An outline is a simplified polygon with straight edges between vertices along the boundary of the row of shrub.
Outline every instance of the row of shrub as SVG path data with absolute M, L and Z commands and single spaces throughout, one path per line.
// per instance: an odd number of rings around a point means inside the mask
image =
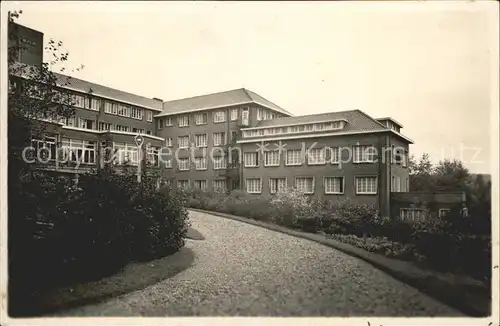
M 29 302 L 35 305 L 37 295 L 54 288 L 100 278 L 118 271 L 129 262 L 150 260 L 173 253 L 182 247 L 188 225 L 187 212 L 184 207 L 184 197 L 166 187 L 158 189 L 154 178 L 145 176 L 140 185 L 133 174 L 117 174 L 108 169 L 82 175 L 77 186 L 65 177 L 36 171 L 11 184 L 9 191 L 9 304 L 11 314 L 37 313 L 35 307 L 29 307 Z
M 187 203 L 189 207 L 221 212 L 274 223 L 308 232 L 322 232 L 341 241 L 350 243 L 371 251 L 397 258 L 414 261 L 436 270 L 467 274 L 476 278 L 488 280 L 491 276 L 491 236 L 471 234 L 471 225 L 476 219 L 472 216 L 465 219 L 456 214 L 451 214 L 445 219 L 431 219 L 416 223 L 410 223 L 395 219 L 379 217 L 375 208 L 371 206 L 354 204 L 348 200 L 342 201 L 330 201 L 311 198 L 294 189 L 289 189 L 271 196 L 257 196 L 238 191 L 227 194 L 208 193 L 196 191 L 189 191 Z

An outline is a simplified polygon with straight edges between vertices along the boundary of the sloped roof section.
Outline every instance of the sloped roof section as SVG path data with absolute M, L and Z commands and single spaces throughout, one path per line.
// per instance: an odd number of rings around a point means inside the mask
M 160 101 L 145 97 L 122 91 L 80 79 L 55 72 L 52 72 L 57 79 L 56 83 L 60 87 L 84 93 L 89 93 L 89 91 L 96 96 L 114 100 L 128 104 L 157 111 L 162 111 L 162 102 Z M 9 66 L 9 73 L 27 79 L 31 79 L 35 78 L 38 67 L 20 63 L 16 63 Z
M 247 89 L 242 88 L 233 90 L 215 93 L 168 101 L 163 102 L 163 112 L 156 116 L 170 115 L 189 112 L 226 107 L 234 105 L 255 103 L 284 114 L 291 115 L 291 113 L 287 111 L 257 94 Z
M 371 118 L 361 111 L 359 110 L 351 110 L 347 111 L 332 112 L 310 115 L 299 116 L 268 120 L 260 121 L 256 128 L 265 127 L 269 127 L 285 125 L 290 125 L 303 124 L 336 120 L 346 120 L 347 122 L 346 126 L 342 130 L 342 132 L 353 131 L 373 131 L 388 130 L 387 128 Z
M 81 92 L 88 93 L 90 90 L 93 95 L 114 100 L 133 105 L 158 111 L 162 111 L 162 102 L 154 99 L 141 96 L 119 90 L 105 86 L 97 84 L 73 77 L 68 78 L 68 76 L 58 73 L 54 73 L 65 89 L 66 88 Z

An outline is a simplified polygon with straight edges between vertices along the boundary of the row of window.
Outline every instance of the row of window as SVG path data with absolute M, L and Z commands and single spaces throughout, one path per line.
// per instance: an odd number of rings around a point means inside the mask
M 213 180 L 212 183 L 212 190 L 215 192 L 225 192 L 227 191 L 227 187 L 226 180 Z M 208 180 L 194 180 L 193 183 L 193 188 L 199 190 L 204 191 L 208 191 Z M 191 185 L 190 180 L 178 180 L 177 183 L 177 188 L 186 190 L 191 188 Z
M 227 163 L 228 161 L 226 157 L 220 156 L 218 157 L 214 157 L 213 162 L 213 170 L 219 170 L 226 169 L 228 165 Z M 208 161 L 206 157 L 195 157 L 193 161 L 196 170 L 207 170 L 208 166 Z M 177 168 L 181 171 L 189 171 L 191 168 L 191 162 L 190 158 L 180 158 L 176 161 L 178 162 Z M 165 158 L 164 160 L 165 164 L 165 168 L 172 168 L 172 158 Z
M 213 146 L 222 146 L 227 145 L 227 141 L 226 132 L 216 132 L 212 134 Z M 195 134 L 194 137 L 194 146 L 199 148 L 208 147 L 208 134 Z M 185 136 L 179 136 L 177 139 L 179 149 L 185 149 L 189 148 L 191 136 L 187 135 Z M 173 142 L 173 138 L 166 138 L 165 141 L 166 147 L 172 147 L 174 146 Z M 233 140 L 236 136 L 236 132 L 234 130 L 232 134 Z
M 188 114 L 182 115 L 177 116 L 176 121 L 178 127 L 188 127 L 192 123 L 197 126 L 204 125 L 208 123 L 208 112 L 204 112 L 200 113 L 197 113 L 192 116 Z M 228 118 L 226 110 L 220 110 L 212 112 L 212 118 L 214 123 L 221 123 L 226 122 Z M 164 118 L 159 118 L 157 124 L 158 122 L 158 129 L 161 129 L 165 127 L 170 127 L 174 126 L 174 117 L 166 117 Z M 229 119 L 232 121 L 237 121 L 239 118 L 239 108 L 234 108 L 229 110 Z M 249 113 L 249 108 L 242 108 L 242 120 L 248 123 Z M 190 117 L 192 117 L 193 121 L 190 121 Z
M 400 211 L 400 219 L 404 221 L 416 222 L 421 221 L 425 221 L 429 212 L 425 209 L 421 208 L 401 208 Z M 442 218 L 449 214 L 451 210 L 448 208 L 440 208 L 438 211 L 438 218 Z
M 316 123 L 307 124 L 299 125 L 282 127 L 266 128 L 242 131 L 245 138 L 272 135 L 289 134 L 310 132 L 329 131 L 342 129 L 345 125 L 345 121 L 332 121 L 334 122 Z
M 378 185 L 376 176 L 357 176 L 355 179 L 355 186 L 356 194 L 377 194 Z M 345 186 L 345 177 L 327 176 L 323 178 L 323 188 L 325 194 L 343 194 Z M 313 194 L 315 191 L 315 177 L 295 177 L 295 182 L 294 187 L 306 194 Z M 262 178 L 247 178 L 245 181 L 245 188 L 247 192 L 257 194 L 262 193 L 262 187 L 263 185 Z M 281 178 L 269 178 L 269 192 L 274 193 L 285 190 L 287 186 L 287 179 L 283 177 Z
M 142 134 L 146 134 L 151 135 L 152 131 L 141 128 L 131 127 L 125 125 L 109 123 L 110 122 L 99 122 L 97 125 L 95 120 L 91 119 L 70 117 L 71 118 L 61 118 L 56 121 L 66 126 L 76 127 L 84 129 L 104 131 L 117 131 L 130 132 Z
M 339 164 L 341 156 L 341 147 L 325 147 L 321 148 L 309 149 L 307 152 L 300 149 L 289 149 L 285 150 L 285 166 L 298 166 L 303 164 L 307 160 L 307 165 L 316 165 L 325 164 L 329 162 L 332 164 Z M 374 151 L 372 151 L 373 147 L 369 146 L 354 146 L 352 162 L 357 163 L 374 163 L 376 157 Z M 280 166 L 280 151 L 268 151 L 263 153 L 264 155 L 264 166 Z M 244 167 L 259 167 L 259 152 L 245 152 L 243 155 Z M 402 165 L 406 167 L 406 154 L 396 158 Z
M 258 108 L 257 111 L 257 121 L 265 120 L 269 120 L 282 117 L 282 116 L 270 110 L 265 109 L 261 108 Z

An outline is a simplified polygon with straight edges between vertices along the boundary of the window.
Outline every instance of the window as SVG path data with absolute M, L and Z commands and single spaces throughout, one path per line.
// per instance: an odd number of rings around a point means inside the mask
M 213 145 L 215 146 L 219 146 L 226 145 L 226 137 L 225 132 L 217 132 L 213 134 Z
M 62 147 L 67 159 L 72 162 L 77 162 L 87 164 L 96 164 L 96 145 L 94 141 L 85 141 L 66 138 L 61 138 Z
M 75 117 L 68 117 L 70 118 L 61 117 L 58 122 L 64 125 L 74 127 L 75 125 Z
M 344 192 L 344 178 L 342 177 L 325 177 L 324 180 L 324 190 L 325 194 L 343 194 Z
M 113 125 L 111 123 L 103 122 L 99 122 L 99 130 L 104 131 L 114 130 L 113 129 Z
M 34 149 L 35 155 L 40 160 L 55 160 L 57 155 L 56 150 L 56 138 L 54 137 L 44 137 L 44 139 L 43 140 L 33 139 L 31 141 L 31 145 Z M 37 156 L 40 155 L 40 157 Z
M 127 126 L 120 125 L 116 125 L 115 128 L 116 131 L 129 132 L 129 127 Z
M 136 127 L 132 128 L 132 132 L 134 133 L 143 134 L 145 133 L 145 129 L 139 128 L 134 128 Z
M 179 158 L 178 162 L 178 166 L 179 170 L 184 171 L 190 170 L 190 163 L 189 158 Z
M 216 192 L 226 192 L 226 181 L 224 180 L 214 180 L 213 183 L 213 191 Z
M 232 109 L 231 110 L 231 121 L 235 121 L 238 120 L 238 116 L 239 110 L 236 108 Z
M 153 112 L 151 111 L 146 111 L 146 119 L 148 122 L 152 122 L 153 120 Z
M 118 104 L 113 102 L 105 101 L 104 109 L 105 113 L 116 115 L 118 114 Z
M 308 164 L 311 165 L 325 164 L 325 148 L 317 148 L 315 149 L 310 149 L 309 148 L 307 158 L 308 156 Z
M 356 163 L 373 163 L 375 160 L 375 156 L 376 152 L 375 147 L 371 146 L 354 146 L 353 149 L 353 162 Z
M 91 104 L 90 109 L 95 111 L 99 111 L 100 109 L 101 104 L 101 100 L 96 98 L 92 98 L 91 100 Z
M 166 147 L 173 147 L 173 139 L 171 138 L 166 138 L 165 141 L 166 143 Z
M 166 159 L 164 160 L 165 164 L 165 168 L 172 168 L 172 159 Z
M 238 132 L 236 131 L 231 131 L 231 137 L 232 141 L 236 141 L 238 136 Z
M 184 148 L 182 149 L 189 148 L 189 136 L 181 136 L 179 137 L 178 138 L 178 144 L 179 148 Z
M 223 156 L 219 156 L 221 157 L 215 157 L 214 160 L 214 170 L 225 169 L 227 168 L 227 158 Z
M 121 104 L 118 104 L 118 114 L 119 116 L 130 117 L 130 110 L 131 108 L 129 106 Z
M 290 166 L 297 165 L 302 165 L 302 150 L 298 149 L 300 150 L 287 150 L 286 153 L 286 165 Z
M 376 194 L 377 192 L 378 185 L 377 184 L 377 177 L 375 176 L 368 176 L 364 177 L 357 177 L 355 178 L 356 188 L 356 193 L 359 194 Z
M 139 161 L 138 150 L 137 146 L 135 144 L 133 145 L 125 143 L 113 143 L 113 148 L 115 151 L 117 161 L 118 159 L 118 164 L 122 164 L 137 165 Z
M 195 180 L 194 183 L 194 188 L 203 191 L 207 191 L 208 187 L 208 183 L 207 180 Z
M 178 189 L 185 190 L 189 189 L 189 180 L 178 180 L 177 184 L 178 188 Z
M 273 194 L 277 193 L 278 192 L 285 191 L 286 189 L 286 178 L 270 178 L 269 181 L 270 193 Z
M 189 117 L 188 115 L 178 116 L 178 126 L 181 127 L 185 127 L 189 126 Z
M 310 194 L 314 193 L 314 177 L 297 177 L 295 180 L 295 187 L 300 191 L 301 191 L 306 194 Z
M 264 166 L 279 166 L 280 164 L 280 155 L 279 151 L 268 151 L 264 153 Z
M 331 160 L 330 158 L 331 164 L 339 164 L 340 162 L 340 158 L 341 154 L 340 147 L 334 147 L 330 149 L 331 155 Z
M 207 113 L 198 113 L 200 114 L 195 114 L 195 124 L 198 125 L 202 125 L 207 124 Z
M 412 221 L 412 222 L 425 220 L 426 214 L 425 210 L 424 209 L 416 208 L 401 208 L 400 211 L 400 216 L 401 220 L 406 221 Z
M 244 166 L 247 167 L 257 167 L 258 165 L 258 152 L 250 152 L 248 153 L 244 153 Z
M 397 176 L 392 176 L 391 185 L 391 192 L 401 192 L 401 178 Z
M 207 147 L 208 139 L 208 135 L 206 134 L 197 134 L 199 135 L 195 135 L 195 146 L 198 147 Z
M 157 120 L 158 125 L 158 129 L 160 130 L 163 129 L 164 123 L 163 118 L 162 120 L 161 118 Z
M 72 105 L 77 107 L 84 108 L 85 106 L 85 97 L 81 95 L 78 95 L 75 94 L 71 95 L 71 103 Z
M 131 117 L 138 120 L 142 120 L 143 118 L 143 110 L 139 108 L 136 108 L 132 107 L 131 110 Z
M 450 212 L 451 210 L 447 208 L 440 208 L 438 211 L 438 217 L 442 218 L 443 217 L 447 216 Z
M 156 147 L 151 147 L 147 149 L 146 156 L 146 162 L 151 165 L 154 166 L 158 166 L 159 164 L 159 149 Z
M 402 156 L 403 154 L 402 161 L 402 165 L 403 167 L 407 167 L 408 163 L 408 153 L 405 149 L 405 151 L 403 151 Z
M 225 122 L 226 120 L 226 112 L 224 111 L 215 111 L 213 117 L 213 121 L 216 123 Z
M 152 131 L 151 130 L 147 130 L 146 133 L 148 135 L 152 135 Z
M 165 120 L 165 124 L 166 128 L 168 126 L 173 126 L 173 122 L 172 117 L 166 117 Z M 189 121 L 188 122 L 189 124 Z
M 78 127 L 80 128 L 87 129 L 91 129 L 91 130 L 95 129 L 95 123 L 94 121 L 89 119 L 79 118 L 79 123 Z
M 260 178 L 248 178 L 250 179 L 246 179 L 246 187 L 247 193 L 261 193 L 262 191 L 262 183 Z
M 196 170 L 206 170 L 207 168 L 207 158 L 205 157 L 196 157 L 194 158 Z
M 410 192 L 410 185 L 409 178 L 406 178 L 406 192 Z
M 242 125 L 244 126 L 248 126 L 249 122 L 249 110 L 248 108 L 244 108 L 243 110 L 242 108 Z

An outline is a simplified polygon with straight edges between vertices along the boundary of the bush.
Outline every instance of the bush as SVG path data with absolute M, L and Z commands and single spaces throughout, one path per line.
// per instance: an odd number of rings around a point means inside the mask
M 187 213 L 184 207 L 185 197 L 166 188 L 157 192 L 155 179 L 145 176 L 140 186 L 131 175 L 118 175 L 105 169 L 100 171 L 81 176 L 78 187 L 71 185 L 67 178 L 38 172 L 13 184 L 9 192 L 9 291 L 23 303 L 30 295 L 56 287 L 98 278 L 115 272 L 129 262 L 155 259 L 174 252 L 184 245 L 183 238 L 188 230 Z

